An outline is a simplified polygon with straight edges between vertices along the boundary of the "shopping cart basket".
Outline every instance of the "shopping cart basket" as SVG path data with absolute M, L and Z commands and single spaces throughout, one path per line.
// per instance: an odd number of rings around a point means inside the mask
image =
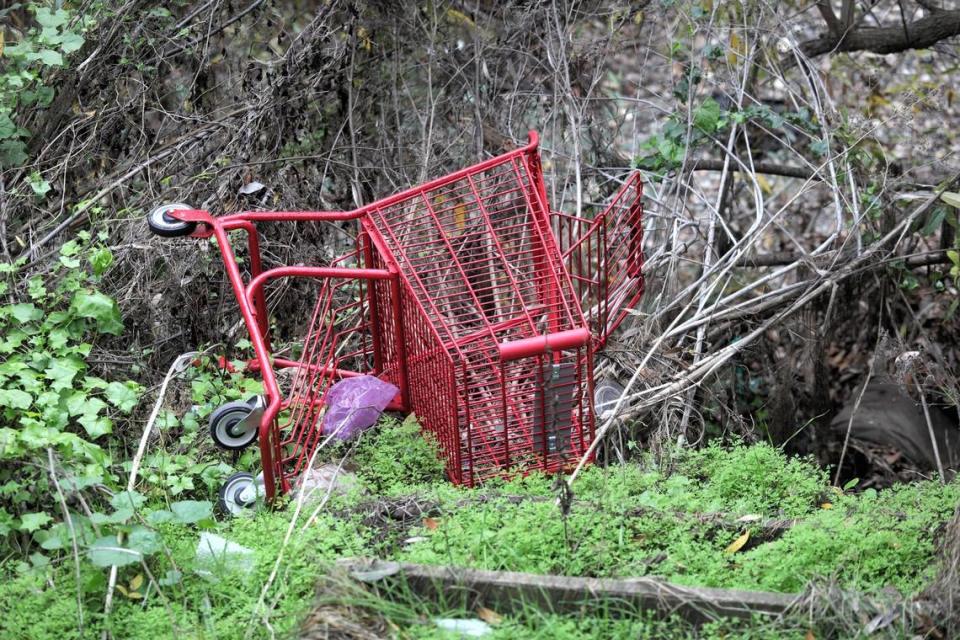
M 224 448 L 239 449 L 259 440 L 266 500 L 291 489 L 321 440 L 324 397 L 334 381 L 366 373 L 390 382 L 400 390 L 389 409 L 416 413 L 422 427 L 436 435 L 451 481 L 472 486 L 494 476 L 534 470 L 559 471 L 578 461 L 588 450 L 594 436 L 593 357 L 643 294 L 641 180 L 632 174 L 606 210 L 591 219 L 550 213 L 541 170 L 536 132 L 531 132 L 526 146 L 349 212 L 246 212 L 218 217 L 179 204 L 161 206 L 147 217 L 152 231 L 163 236 L 215 237 L 250 337 L 265 389 L 264 397 L 226 404 L 211 415 L 211 435 Z M 351 251 L 323 265 L 263 268 L 256 223 L 340 222 L 354 240 Z M 269 283 L 294 278 L 319 282 L 319 293 L 296 358 L 278 358 L 272 353 L 264 287 Z M 220 494 L 229 508 L 240 508 L 254 500 L 254 476 L 239 473 L 228 480 Z M 248 273 L 241 273 L 228 233 L 247 232 Z M 280 382 L 277 374 L 282 368 L 293 371 Z

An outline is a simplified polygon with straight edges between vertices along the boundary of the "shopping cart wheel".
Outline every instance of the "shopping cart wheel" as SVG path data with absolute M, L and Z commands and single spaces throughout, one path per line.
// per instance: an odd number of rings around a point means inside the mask
M 223 514 L 236 515 L 240 514 L 245 510 L 253 507 L 256 503 L 258 491 L 256 480 L 252 474 L 244 472 L 237 472 L 228 477 L 221 487 L 219 492 L 218 507 Z
M 156 235 L 164 237 L 177 237 L 189 235 L 196 229 L 196 222 L 186 222 L 176 219 L 168 214 L 172 211 L 193 209 L 189 205 L 180 203 L 162 204 L 154 209 L 148 214 L 147 219 L 148 225 L 151 231 Z
M 210 434 L 215 443 L 221 448 L 229 450 L 240 450 L 245 448 L 257 439 L 264 404 L 262 398 L 258 396 L 245 401 L 232 401 L 218 407 L 211 415 L 209 419 Z

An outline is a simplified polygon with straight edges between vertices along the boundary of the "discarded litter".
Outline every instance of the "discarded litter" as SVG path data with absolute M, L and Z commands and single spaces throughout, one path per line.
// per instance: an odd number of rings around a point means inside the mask
M 325 399 L 327 408 L 323 421 L 323 433 L 341 441 L 350 440 L 363 430 L 375 424 L 381 413 L 399 391 L 397 387 L 374 376 L 363 375 L 341 379 L 331 386 Z
M 307 498 L 321 498 L 329 493 L 344 494 L 360 486 L 357 476 L 351 472 L 345 471 L 336 464 L 326 464 L 306 471 L 301 477 L 298 487 L 298 491 L 305 491 Z
M 493 631 L 492 627 L 484 621 L 477 619 L 466 619 L 438 618 L 433 621 L 438 628 L 458 634 L 462 637 L 481 637 L 487 635 Z
M 254 568 L 254 554 L 253 550 L 228 540 L 220 536 L 206 532 L 201 532 L 200 539 L 196 551 L 196 558 L 201 573 L 208 576 L 212 575 L 212 570 L 222 570 L 239 571 L 247 574 Z

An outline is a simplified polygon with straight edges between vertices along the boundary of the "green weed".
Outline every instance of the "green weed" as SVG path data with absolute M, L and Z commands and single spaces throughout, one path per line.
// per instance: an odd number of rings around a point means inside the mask
M 422 432 L 413 415 L 401 423 L 389 418 L 382 420 L 376 430 L 362 435 L 354 454 L 353 459 L 361 478 L 374 490 L 381 493 L 401 491 L 403 487 L 420 484 L 444 482 L 444 463 L 439 457 L 434 437 L 428 432 Z

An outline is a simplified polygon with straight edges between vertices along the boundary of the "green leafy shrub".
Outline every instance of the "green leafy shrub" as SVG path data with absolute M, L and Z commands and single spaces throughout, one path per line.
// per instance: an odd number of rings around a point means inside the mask
M 444 462 L 440 459 L 438 446 L 432 434 L 421 430 L 414 416 L 410 416 L 402 422 L 389 418 L 382 419 L 374 431 L 368 431 L 362 435 L 353 458 L 360 475 L 377 492 L 389 492 L 407 486 L 444 480 Z
M 48 278 L 32 277 L 27 283 L 26 300 L 0 307 L 0 416 L 0 436 L 0 537 L 16 529 L 31 534 L 53 520 L 54 490 L 50 482 L 50 456 L 55 457 L 56 472 L 69 492 L 98 484 L 112 484 L 111 455 L 103 447 L 113 430 L 115 419 L 129 414 L 137 404 L 142 390 L 136 382 L 121 380 L 107 381 L 90 373 L 87 361 L 96 340 L 104 334 L 117 335 L 124 328 L 116 302 L 96 289 L 101 276 L 113 260 L 108 249 L 93 245 L 89 234 L 81 233 L 78 239 L 67 243 L 60 249 L 60 257 Z M 0 294 L 6 291 L 19 267 L 5 263 L 0 270 L 8 280 L 0 283 Z
M 26 107 L 47 107 L 54 97 L 54 89 L 42 83 L 42 75 L 45 70 L 63 67 L 66 56 L 80 49 L 84 43 L 83 33 L 90 25 L 86 19 L 74 20 L 75 13 L 58 2 L 54 7 L 39 2 L 28 6 L 40 28 L 29 29 L 20 40 L 0 48 L 3 63 L 0 67 L 0 167 L 19 166 L 27 160 L 25 141 L 31 133 L 15 123 L 17 110 Z M 50 189 L 50 185 L 37 172 L 28 176 L 28 183 L 34 194 L 42 198 Z

